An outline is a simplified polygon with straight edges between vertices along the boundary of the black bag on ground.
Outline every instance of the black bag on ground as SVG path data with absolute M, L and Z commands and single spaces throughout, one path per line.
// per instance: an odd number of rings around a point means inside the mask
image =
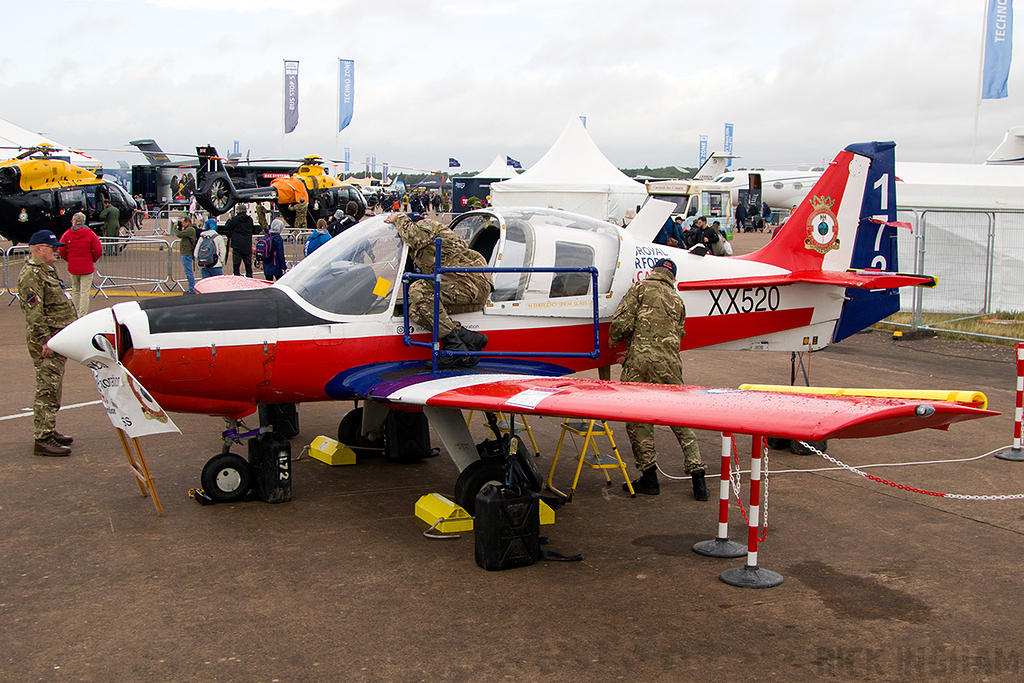
M 291 459 L 290 442 L 279 432 L 267 432 L 250 438 L 248 442 L 248 458 L 254 480 L 253 487 L 259 500 L 270 503 L 286 502 L 291 500 L 291 474 L 290 465 Z
M 540 535 L 539 494 L 519 486 L 501 486 L 489 485 L 477 494 L 475 502 L 474 530 L 476 563 L 485 570 L 492 571 L 532 565 L 540 558 Z
M 431 449 L 428 419 L 423 412 L 412 412 L 392 409 L 388 412 L 385 422 L 385 449 L 384 454 L 387 459 L 395 462 L 418 460 L 438 455 Z

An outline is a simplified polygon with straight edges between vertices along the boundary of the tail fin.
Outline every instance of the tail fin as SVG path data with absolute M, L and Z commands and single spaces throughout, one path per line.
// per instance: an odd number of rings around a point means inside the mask
M 896 229 L 892 224 L 896 221 L 895 142 L 871 142 L 851 145 L 837 155 L 804 200 L 768 245 L 754 253 L 739 257 L 779 266 L 791 271 L 842 271 L 865 268 L 888 272 L 898 271 Z M 900 310 L 898 289 L 868 291 L 847 289 L 845 302 L 832 341 L 838 341 Z
M 128 142 L 137 147 L 144 154 L 151 165 L 164 165 L 170 163 L 170 159 L 153 139 L 141 139 Z

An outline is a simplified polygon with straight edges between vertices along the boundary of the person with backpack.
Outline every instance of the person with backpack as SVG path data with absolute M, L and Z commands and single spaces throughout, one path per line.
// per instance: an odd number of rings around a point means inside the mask
M 252 262 L 253 252 L 253 235 L 255 228 L 253 221 L 243 204 L 239 204 L 236 208 L 236 213 L 226 224 L 225 229 L 228 235 L 232 254 L 233 274 L 239 277 L 242 263 L 244 264 L 246 277 L 253 278 Z
M 317 221 L 315 230 L 310 234 L 305 243 L 304 252 L 304 256 L 308 256 L 321 246 L 327 243 L 331 238 L 326 220 L 322 218 Z
M 196 228 L 192 226 L 191 217 L 186 214 L 173 226 L 173 235 L 179 239 L 179 251 L 188 286 L 187 294 L 196 294 L 193 259 L 194 251 L 196 247 L 197 237 Z
M 59 256 L 66 261 L 72 284 L 71 299 L 78 316 L 82 317 L 88 312 L 90 303 L 90 292 L 95 270 L 95 263 L 102 255 L 102 246 L 95 233 L 86 223 L 85 213 L 78 212 L 73 215 L 71 228 L 64 233 L 59 241 L 65 245 L 58 248 Z
M 287 268 L 284 250 L 284 244 L 281 233 L 285 225 L 283 219 L 275 218 L 271 223 L 266 233 L 257 240 L 255 251 L 255 256 L 258 262 L 262 262 L 263 272 L 267 281 L 274 281 L 280 279 L 283 275 Z
M 226 238 L 218 233 L 215 221 L 211 227 L 208 221 L 202 232 L 198 236 L 193 255 L 196 264 L 200 269 L 201 279 L 223 274 L 223 264 L 226 260 L 227 252 Z

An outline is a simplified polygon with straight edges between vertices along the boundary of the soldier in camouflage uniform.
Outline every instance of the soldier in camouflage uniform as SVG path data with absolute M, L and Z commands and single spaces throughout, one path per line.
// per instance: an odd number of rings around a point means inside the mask
M 65 456 L 70 454 L 72 438 L 55 431 L 56 414 L 60 407 L 62 384 L 66 358 L 53 352 L 46 344 L 50 338 L 77 318 L 74 306 L 65 293 L 53 265 L 58 257 L 57 248 L 63 246 L 49 229 L 35 232 L 30 239 L 30 255 L 20 273 L 18 283 L 18 294 L 21 307 L 26 319 L 26 339 L 29 352 L 35 366 L 36 390 L 33 408 L 34 424 L 35 454 L 45 456 Z
M 629 289 L 615 311 L 609 333 L 609 343 L 613 348 L 625 340 L 627 347 L 621 377 L 621 381 L 683 385 L 680 346 L 684 333 L 685 307 L 675 290 L 676 265 L 670 259 L 660 259 L 647 278 L 636 283 Z M 657 475 L 657 454 L 655 448 L 654 425 L 628 422 L 626 428 L 631 444 L 637 469 L 643 473 L 632 485 L 636 492 L 656 496 L 660 491 Z M 694 493 L 698 500 L 705 501 L 709 498 L 705 480 L 705 468 L 693 430 L 689 428 L 671 427 L 685 456 L 685 472 L 692 477 Z
M 440 237 L 442 241 L 441 252 L 442 265 L 446 267 L 487 267 L 484 256 L 470 248 L 466 242 L 442 224 L 415 214 L 393 214 L 385 220 L 395 225 L 399 235 L 408 246 L 411 258 L 418 271 L 427 274 L 433 272 L 435 261 L 435 239 Z M 438 337 L 443 340 L 445 349 L 456 351 L 480 351 L 488 344 L 486 335 L 464 328 L 451 318 L 448 309 L 464 312 L 482 309 L 493 288 L 490 273 L 453 273 L 443 275 L 440 290 L 441 295 Z M 433 329 L 434 293 L 433 281 L 417 280 L 410 285 L 408 300 L 410 320 L 427 329 Z M 472 356 L 444 356 L 439 359 L 439 367 L 471 367 L 477 364 L 479 358 Z

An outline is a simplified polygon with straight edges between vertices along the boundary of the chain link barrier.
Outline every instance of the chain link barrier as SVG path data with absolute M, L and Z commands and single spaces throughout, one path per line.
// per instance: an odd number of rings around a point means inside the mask
M 729 477 L 731 485 L 739 507 L 747 526 L 749 527 L 749 518 L 741 497 L 741 479 L 738 448 L 736 444 L 735 435 L 731 435 L 732 449 L 732 464 Z M 758 542 L 764 542 L 767 536 L 768 522 L 769 472 L 768 449 L 766 440 L 763 441 L 762 464 L 763 499 L 762 507 L 762 530 L 758 537 Z
M 811 451 L 836 465 L 853 473 L 879 483 L 887 485 L 898 489 L 920 494 L 943 498 L 963 500 L 993 501 L 1002 500 L 1017 500 L 1024 499 L 1024 494 L 992 495 L 979 495 L 944 493 L 921 489 L 893 482 L 867 473 L 852 466 L 846 464 L 836 459 L 824 452 L 801 440 L 800 443 Z

